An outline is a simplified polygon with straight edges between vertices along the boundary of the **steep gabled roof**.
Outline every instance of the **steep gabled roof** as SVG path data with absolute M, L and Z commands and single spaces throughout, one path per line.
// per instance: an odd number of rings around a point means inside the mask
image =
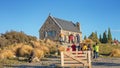
M 69 21 L 57 18 L 53 17 L 52 17 L 60 27 L 64 30 L 75 32 L 80 32 L 80 31 L 75 24 L 71 21 Z

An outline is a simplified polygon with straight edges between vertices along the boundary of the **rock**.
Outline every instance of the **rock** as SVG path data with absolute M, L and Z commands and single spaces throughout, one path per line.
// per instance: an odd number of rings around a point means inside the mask
M 40 60 L 39 61 L 38 57 L 36 57 L 32 59 L 32 62 L 39 62 Z

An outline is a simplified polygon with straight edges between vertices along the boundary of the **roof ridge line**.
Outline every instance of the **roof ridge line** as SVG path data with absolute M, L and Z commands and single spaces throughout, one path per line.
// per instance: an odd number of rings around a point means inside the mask
M 62 28 L 52 16 L 50 16 L 56 23 L 61 29 L 62 29 Z
M 69 22 L 74 23 L 74 22 L 67 20 L 59 18 L 56 19 L 58 19 Z M 56 18 L 55 16 L 54 18 Z

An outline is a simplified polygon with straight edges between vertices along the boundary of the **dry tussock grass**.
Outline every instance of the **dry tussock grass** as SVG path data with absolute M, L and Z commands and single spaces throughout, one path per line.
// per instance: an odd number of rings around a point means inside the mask
M 0 52 L 0 59 L 6 59 L 9 58 L 7 59 L 15 57 L 15 55 L 13 51 L 11 50 L 3 50 L 1 51 Z
M 26 57 L 31 56 L 29 55 L 33 52 L 32 51 L 34 52 L 34 56 L 40 58 L 45 57 L 43 56 L 53 51 L 56 51 L 57 50 L 56 45 L 58 45 L 54 42 L 48 39 L 46 40 L 32 41 L 31 42 L 32 46 L 30 45 L 26 45 L 23 43 L 16 44 L 10 45 L 9 46 L 4 48 L 5 49 L 0 50 L 0 58 L 4 58 L 2 59 L 7 58 L 14 57 L 15 55 L 19 57 Z M 60 47 L 60 51 L 64 51 L 64 47 Z
M 34 46 L 32 47 L 36 48 L 40 48 L 39 49 L 44 51 L 46 53 L 50 52 L 49 51 L 49 49 L 42 40 L 42 42 L 36 41 L 34 41 L 32 42 Z
M 19 56 L 26 57 L 24 56 L 29 56 L 33 49 L 32 46 L 28 45 L 24 45 L 19 48 L 18 49 L 17 51 L 19 52 L 17 52 Z
M 22 47 L 24 44 L 22 43 L 18 43 L 20 44 L 17 44 L 13 47 L 10 49 L 14 50 L 12 51 L 16 53 L 18 49 Z
M 66 48 L 63 46 L 59 46 L 58 49 L 60 52 L 63 51 L 65 51 Z
M 110 55 L 112 57 L 120 57 L 120 49 L 113 49 Z
M 56 51 L 57 49 L 57 47 L 55 46 L 59 45 L 60 45 L 60 44 L 51 40 L 47 39 L 44 41 L 45 45 L 46 46 L 50 49 L 49 50 L 51 53 Z
M 40 48 L 35 48 L 33 49 L 34 57 L 36 57 L 40 59 L 43 57 L 44 57 L 44 51 L 39 49 Z
M 94 42 L 90 39 L 87 39 L 83 41 L 88 44 L 92 44 Z
M 37 57 L 36 57 L 32 59 L 32 62 L 39 62 L 41 60 Z
M 41 46 L 40 49 L 44 51 L 45 55 L 47 53 L 49 53 L 49 48 L 46 46 Z
M 41 47 L 40 46 L 40 45 L 39 41 L 31 41 L 33 48 Z
M 53 41 L 52 40 L 46 39 L 44 42 L 50 46 L 56 45 L 57 44 Z

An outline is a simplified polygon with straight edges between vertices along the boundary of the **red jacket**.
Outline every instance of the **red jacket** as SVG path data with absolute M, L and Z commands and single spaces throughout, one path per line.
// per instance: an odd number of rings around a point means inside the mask
M 76 51 L 76 45 L 74 44 L 72 46 L 71 45 L 72 51 Z
M 74 36 L 72 35 L 70 35 L 69 38 L 71 40 L 73 40 Z

